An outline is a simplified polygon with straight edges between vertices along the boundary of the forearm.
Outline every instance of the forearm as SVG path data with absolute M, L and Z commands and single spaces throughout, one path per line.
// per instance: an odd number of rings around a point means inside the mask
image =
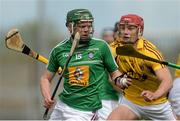
M 165 80 L 161 81 L 161 83 L 158 88 L 155 92 L 156 97 L 158 98 L 164 96 L 162 95 L 166 95 L 171 88 L 172 86 L 172 81 L 170 80 Z
M 155 92 L 155 93 L 158 98 L 166 94 L 171 89 L 172 85 L 172 78 L 170 73 L 168 69 L 169 68 L 165 68 L 161 69 L 161 70 L 156 72 L 158 79 L 158 80 L 162 81 L 161 82 L 158 88 Z
M 115 71 L 110 74 L 111 78 L 111 80 L 114 84 L 115 77 L 116 78 L 121 75 L 123 74 L 118 70 Z
M 51 96 L 51 91 L 50 86 L 51 84 L 49 80 L 42 77 L 41 80 L 40 84 L 41 92 L 42 96 L 45 98 L 50 98 Z
M 109 81 L 110 83 L 117 92 L 122 92 L 123 90 L 119 87 L 117 85 L 116 86 L 109 75 Z

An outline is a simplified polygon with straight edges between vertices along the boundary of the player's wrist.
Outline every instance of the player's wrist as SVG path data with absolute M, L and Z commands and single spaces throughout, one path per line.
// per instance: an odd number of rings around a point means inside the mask
M 120 85 L 122 85 L 122 79 L 123 79 L 125 74 L 121 74 L 123 75 L 118 76 L 114 79 L 114 83 L 116 86 L 119 82 Z

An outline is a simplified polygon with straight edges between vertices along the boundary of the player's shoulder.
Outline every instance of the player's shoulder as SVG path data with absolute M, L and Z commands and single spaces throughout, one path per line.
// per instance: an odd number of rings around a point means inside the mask
M 146 39 L 143 39 L 144 49 L 144 53 L 145 55 L 158 58 L 159 60 L 163 60 L 163 57 L 161 52 L 153 43 Z
M 51 49 L 51 53 L 56 53 L 60 51 L 61 50 L 63 50 L 63 48 L 66 48 L 66 43 L 68 43 L 69 39 L 64 39 L 64 40 L 60 42 L 55 46 Z
M 63 47 L 64 46 L 68 43 L 69 39 L 65 39 L 63 40 L 57 44 L 54 48 L 54 49 Z
M 141 38 L 143 42 L 144 47 L 147 48 L 147 47 L 156 49 L 158 47 L 154 46 L 156 45 L 151 42 L 152 41 L 147 40 L 149 39 Z

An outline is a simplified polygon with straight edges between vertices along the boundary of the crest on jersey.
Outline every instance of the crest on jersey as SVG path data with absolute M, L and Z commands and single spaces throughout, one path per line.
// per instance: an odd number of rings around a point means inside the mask
M 79 80 L 77 81 L 81 80 L 83 75 L 83 71 L 79 68 L 77 67 L 74 73 L 74 78 L 75 76 L 76 80 Z
M 88 86 L 89 84 L 89 66 L 76 66 L 72 67 L 68 67 L 69 75 L 69 80 L 68 80 L 70 85 L 77 86 Z
M 89 52 L 88 55 L 88 56 L 91 60 L 94 56 L 94 53 L 93 52 Z

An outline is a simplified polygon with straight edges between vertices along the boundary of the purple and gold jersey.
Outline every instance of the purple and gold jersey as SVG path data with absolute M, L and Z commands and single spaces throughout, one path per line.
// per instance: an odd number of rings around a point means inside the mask
M 113 72 L 118 69 L 115 60 L 114 60 L 109 47 L 103 40 L 93 38 L 88 42 L 90 43 L 83 45 L 81 43 L 75 51 L 70 61 L 63 77 L 64 77 L 64 87 L 63 91 L 59 96 L 62 101 L 71 107 L 79 109 L 79 110 L 92 111 L 102 108 L 100 94 L 98 93 L 104 93 L 101 90 L 103 83 L 103 81 L 108 81 L 107 74 L 106 70 L 109 72 Z M 56 72 L 59 66 L 63 68 L 64 64 L 65 64 L 72 45 L 71 41 L 69 40 L 65 40 L 57 45 L 51 52 L 49 62 L 47 69 L 52 72 Z
M 125 73 L 130 77 L 132 78 L 132 85 L 128 87 L 128 88 L 124 90 L 125 95 L 124 96 L 129 100 L 136 104 L 144 106 L 144 105 L 159 104 L 167 101 L 166 95 L 163 96 L 157 100 L 149 102 L 145 101 L 141 94 L 143 90 L 149 90 L 154 92 L 159 87 L 160 83 L 155 74 L 155 71 L 159 69 L 164 68 L 165 66 L 158 63 L 137 58 L 125 56 L 121 56 L 119 54 L 116 58 L 116 61 L 119 66 L 119 70 L 124 73 Z M 159 60 L 163 60 L 162 54 L 161 54 L 153 44 L 146 40 L 142 38 L 137 41 L 137 45 L 136 47 L 138 52 L 139 52 L 145 55 Z

